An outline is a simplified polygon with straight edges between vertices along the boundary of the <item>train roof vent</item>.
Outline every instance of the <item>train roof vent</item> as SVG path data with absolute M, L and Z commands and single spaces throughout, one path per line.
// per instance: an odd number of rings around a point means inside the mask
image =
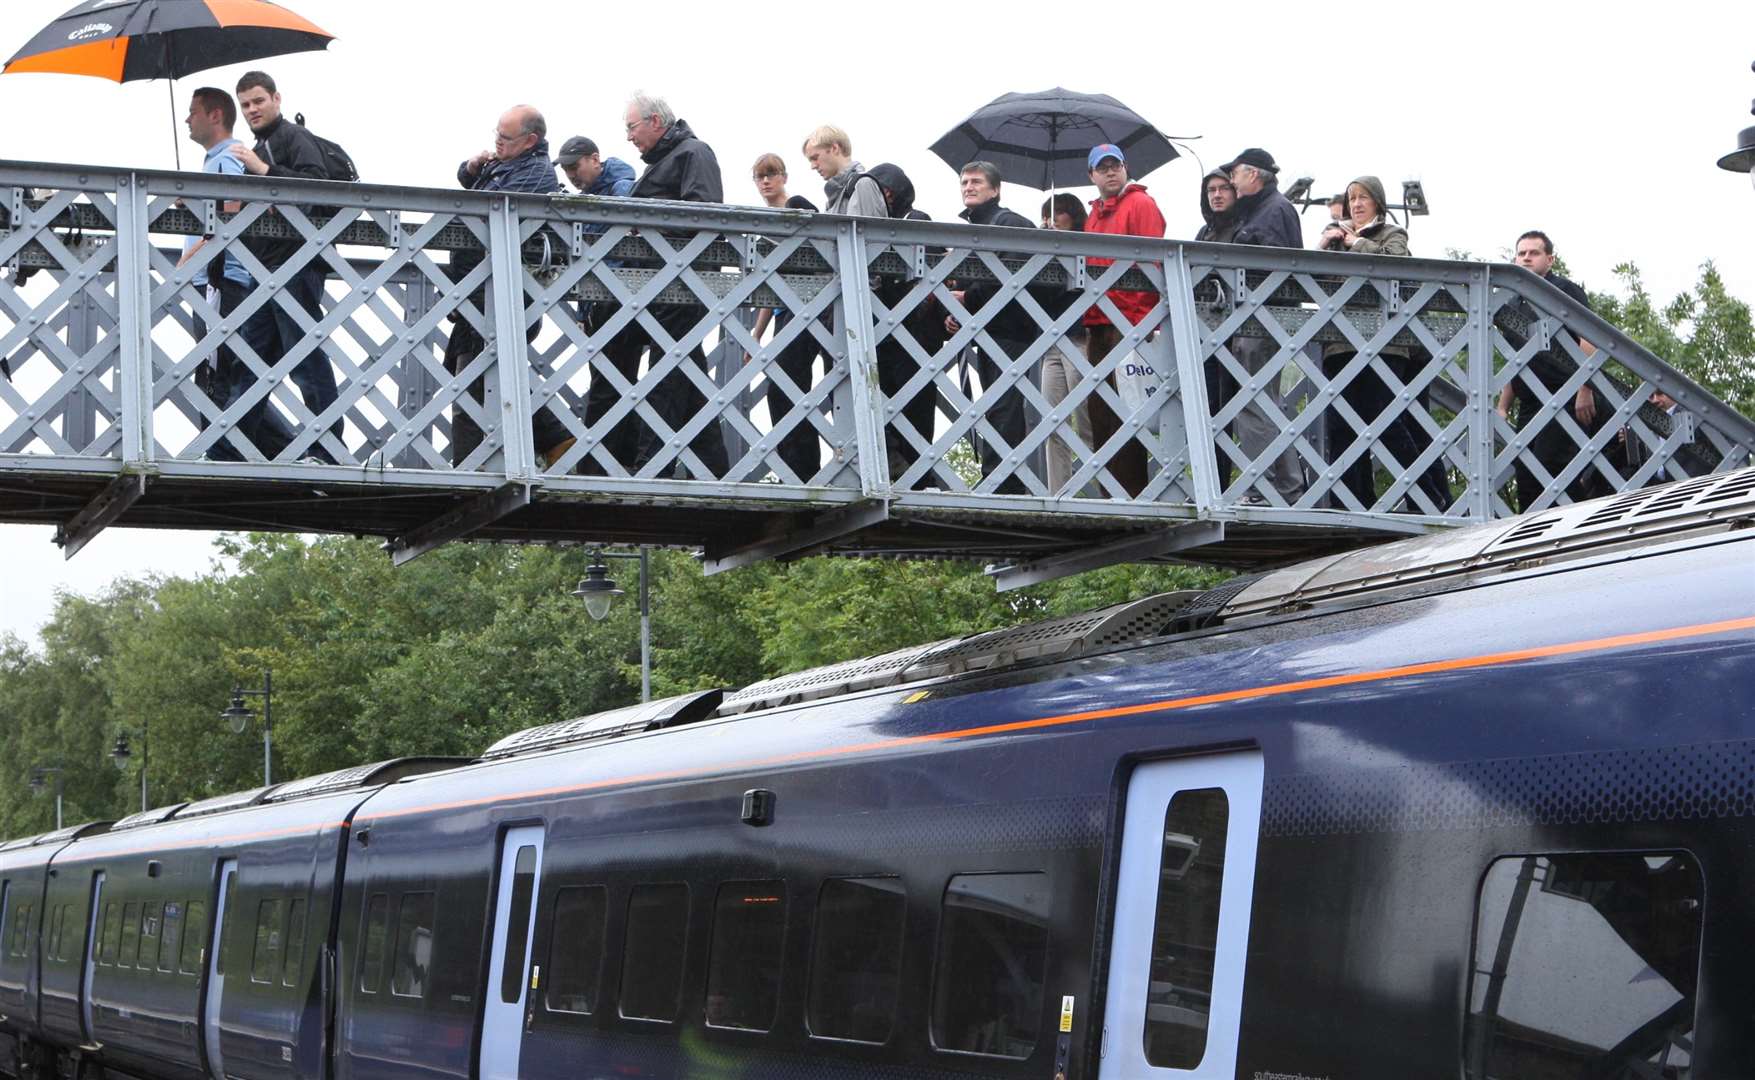
M 1755 467 L 1656 486 L 1550 511 L 1538 518 L 1547 526 L 1539 532 L 1520 527 L 1501 535 L 1483 549 L 1483 555 L 1495 561 L 1510 555 L 1523 559 L 1709 527 L 1720 527 L 1732 520 L 1755 516 Z
M 112 823 L 107 821 L 93 821 L 42 834 L 34 838 L 30 846 L 38 846 L 72 841 L 81 837 L 100 834 L 110 830 Z
M 503 738 L 484 753 L 481 760 L 495 760 L 545 751 L 580 743 L 614 738 L 622 735 L 691 723 L 712 715 L 723 698 L 724 690 L 712 689 L 654 701 L 528 729 Z
M 9 840 L 0 844 L 0 852 L 4 852 L 33 846 L 37 838 L 36 834 Z
M 244 791 L 220 795 L 190 803 L 175 815 L 179 820 L 224 812 L 256 805 L 262 802 L 275 789 L 273 785 Z
M 1071 657 L 1131 643 L 1163 634 L 1178 612 L 1201 593 L 1193 590 L 1163 593 L 1089 612 L 976 634 L 950 643 L 922 657 L 906 669 L 903 682 L 971 671 L 994 669 L 1029 660 Z
M 428 756 L 397 758 L 371 764 L 356 766 L 287 782 L 276 786 L 262 801 L 268 803 L 278 803 L 313 797 L 356 788 L 391 784 L 407 777 L 454 767 L 468 763 L 470 758 Z
M 925 644 L 906 647 L 876 656 L 855 659 L 784 675 L 753 684 L 727 696 L 719 710 L 722 716 L 803 701 L 819 699 L 902 682 L 905 670 L 934 651 L 955 644 L 962 639 L 945 639 Z
M 111 827 L 112 832 L 122 831 L 161 822 L 171 817 L 188 805 L 188 803 L 181 802 L 130 814 L 115 822 Z
M 1321 600 L 1524 563 L 1583 556 L 1615 546 L 1681 534 L 1726 529 L 1734 522 L 1755 519 L 1755 467 L 1559 507 L 1530 516 L 1418 537 L 1320 559 L 1268 573 L 1233 598 L 1221 614 L 1227 619 L 1308 605 Z

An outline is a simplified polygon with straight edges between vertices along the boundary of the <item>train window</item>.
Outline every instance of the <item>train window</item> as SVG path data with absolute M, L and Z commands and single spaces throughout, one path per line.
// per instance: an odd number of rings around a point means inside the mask
M 515 857 L 514 872 L 508 915 L 506 941 L 501 979 L 501 999 L 503 1003 L 516 1003 L 521 999 L 524 975 L 524 963 L 527 958 L 537 863 L 537 849 L 533 844 L 519 847 Z
M 216 936 L 217 946 L 219 952 L 215 966 L 218 974 L 224 975 L 231 966 L 230 959 L 232 950 L 236 947 L 233 939 L 235 935 L 231 932 L 236 910 L 235 898 L 237 874 L 233 872 L 224 876 L 224 894 L 220 908 L 219 925 Z
M 117 965 L 123 967 L 131 966 L 138 952 L 140 924 L 140 906 L 136 903 L 124 903 L 119 953 L 117 957 Z
M 48 922 L 47 939 L 45 947 L 46 956 L 49 960 L 56 961 L 60 960 L 62 923 L 66 913 L 67 905 L 54 905 L 50 910 Z
M 603 957 L 607 908 L 607 891 L 603 886 L 562 888 L 556 893 L 551 928 L 546 1007 L 549 1011 L 588 1014 L 596 1011 Z
M 172 901 L 164 904 L 162 934 L 157 959 L 157 970 L 166 973 L 175 973 L 183 929 L 183 908 L 180 902 Z
M 396 947 L 391 986 L 392 994 L 407 997 L 424 997 L 429 980 L 432 960 L 436 909 L 434 892 L 408 893 L 402 897 L 398 916 Z
M 111 901 L 105 907 L 101 947 L 99 953 L 99 962 L 106 966 L 112 965 L 115 961 L 119 948 L 122 922 L 122 908 L 117 902 Z
M 1466 1076 L 1472 1080 L 1558 1076 L 1645 1076 L 1667 1079 L 1690 1076 L 1704 885 L 1698 863 L 1687 853 L 1519 855 L 1494 861 L 1482 881 L 1475 935 L 1475 951 L 1463 1050 Z
M 1229 808 L 1226 792 L 1217 788 L 1178 791 L 1169 802 L 1164 823 L 1143 1040 L 1146 1059 L 1152 1066 L 1190 1070 L 1198 1067 L 1205 1055 L 1209 1025 Z
M 381 987 L 387 931 L 388 911 L 388 896 L 382 892 L 371 896 L 366 910 L 362 938 L 360 977 L 360 991 L 367 993 L 377 993 Z
M 188 902 L 179 961 L 180 972 L 198 976 L 202 960 L 203 938 L 206 933 L 206 906 L 204 901 L 199 899 Z
M 259 902 L 250 975 L 252 983 L 272 983 L 281 967 L 281 959 L 284 942 L 282 918 L 283 912 L 283 901 L 276 897 Z
M 1051 896 L 1049 875 L 1036 872 L 1008 874 L 968 874 L 951 877 L 944 894 L 932 1013 L 932 1038 L 937 1049 L 1019 1059 L 1028 1057 L 1036 1045 L 1043 1006 Z
M 151 970 L 156 961 L 161 933 L 162 911 L 162 903 L 147 903 L 142 905 L 141 935 L 134 966 L 142 970 Z
M 670 1022 L 677 1018 L 686 945 L 689 891 L 686 884 L 651 884 L 634 886 L 630 895 L 624 947 L 620 1011 L 622 1017 Z
M 292 900 L 289 905 L 287 920 L 287 931 L 282 973 L 282 984 L 286 986 L 297 986 L 301 974 L 306 935 L 306 902 L 303 898 Z
M 778 1005 L 787 907 L 784 882 L 777 881 L 723 884 L 716 899 L 707 978 L 706 1023 L 714 1026 L 766 1032 L 772 1027 Z
M 11 955 L 22 958 L 28 955 L 32 914 L 34 905 L 30 903 L 19 904 L 15 917 L 12 936 Z
M 818 898 L 807 1016 L 810 1032 L 815 1036 L 875 1043 L 888 1042 L 896 1016 L 907 892 L 898 878 L 839 878 L 825 881 Z

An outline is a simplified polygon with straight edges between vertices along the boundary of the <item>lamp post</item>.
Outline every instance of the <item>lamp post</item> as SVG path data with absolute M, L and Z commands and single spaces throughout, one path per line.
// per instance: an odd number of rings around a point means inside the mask
M 613 553 L 595 552 L 592 563 L 572 594 L 582 599 L 589 615 L 599 622 L 607 616 L 614 599 L 625 594 L 608 575 L 604 559 L 639 559 L 639 581 L 638 594 L 640 615 L 641 663 L 641 702 L 649 702 L 651 697 L 651 655 L 649 583 L 649 557 L 646 549 L 642 548 L 636 553 Z
M 1755 127 L 1746 127 L 1740 133 L 1738 139 L 1738 149 L 1721 157 L 1718 162 L 1719 167 L 1728 171 L 1744 173 L 1749 175 L 1752 183 L 1755 183 Z M 1755 115 L 1755 103 L 1752 102 L 1751 113 Z
M 148 794 L 149 728 L 147 721 L 142 719 L 140 735 L 141 750 L 140 757 L 140 772 L 141 812 L 149 809 Z M 117 769 L 125 772 L 132 757 L 129 732 L 123 731 L 118 734 L 110 756 Z
M 31 769 L 29 777 L 29 786 L 35 794 L 40 795 L 47 789 L 49 776 L 53 775 L 54 783 L 55 809 L 55 826 L 57 831 L 63 828 L 63 768 L 58 766 L 38 766 Z
M 265 669 L 263 688 L 259 690 L 246 690 L 239 687 L 233 687 L 231 705 L 220 713 L 221 718 L 227 720 L 233 732 L 241 735 L 256 712 L 247 706 L 244 699 L 250 695 L 264 698 L 263 721 L 264 786 L 272 785 L 272 669 Z

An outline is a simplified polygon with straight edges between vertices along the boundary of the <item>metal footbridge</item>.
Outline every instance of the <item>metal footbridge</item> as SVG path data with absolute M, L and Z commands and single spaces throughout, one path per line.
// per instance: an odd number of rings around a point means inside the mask
M 69 556 L 107 525 L 380 535 L 399 562 L 452 540 L 688 546 L 702 549 L 709 571 L 808 553 L 979 559 L 1006 588 L 1115 562 L 1172 559 L 1254 568 L 1749 464 L 1755 425 L 1557 290 L 1518 267 L 629 200 L 524 196 L 0 161 L 0 521 L 54 525 Z M 240 305 L 223 313 L 192 280 L 228 253 L 258 282 Z M 269 304 L 295 321 L 300 336 L 291 350 L 253 348 L 252 316 Z M 1080 326 L 1096 310 L 1127 331 L 1113 350 L 1085 354 Z M 1108 293 L 1121 288 L 1150 296 L 1151 313 L 1130 326 Z M 320 313 L 306 312 L 288 286 L 313 270 L 324 280 Z M 332 402 L 293 377 L 313 362 L 336 386 Z M 1517 423 L 1494 411 L 1505 386 L 1523 387 Z M 1595 392 L 1596 418 L 1582 422 L 1569 406 L 1583 385 Z M 271 269 L 255 251 L 274 238 L 297 250 Z M 1044 391 L 1045 360 L 1064 366 L 1066 391 Z M 762 308 L 782 313 L 764 341 L 751 330 Z M 287 436 L 256 445 L 267 412 Z M 209 376 L 226 366 L 243 375 L 227 393 Z M 179 266 L 187 241 L 209 239 Z

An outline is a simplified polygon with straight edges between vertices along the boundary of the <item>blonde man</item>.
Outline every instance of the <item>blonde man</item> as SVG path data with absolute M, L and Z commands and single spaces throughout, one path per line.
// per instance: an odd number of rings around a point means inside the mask
M 804 141 L 802 150 L 811 167 L 824 179 L 825 212 L 858 216 L 889 217 L 887 203 L 880 185 L 866 174 L 863 166 L 852 158 L 850 138 L 845 130 L 825 124 L 812 132 Z

